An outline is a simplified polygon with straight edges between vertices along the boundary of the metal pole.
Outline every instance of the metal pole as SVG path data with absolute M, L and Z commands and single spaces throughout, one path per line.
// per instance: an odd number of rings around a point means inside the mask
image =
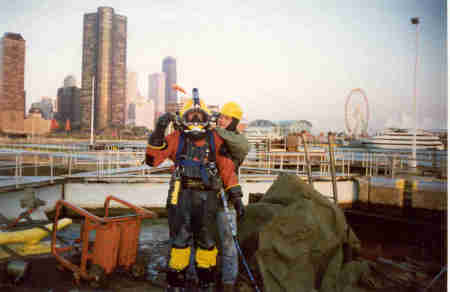
M 329 132 L 328 135 L 329 152 L 330 164 L 330 169 L 332 181 L 333 193 L 333 198 L 335 203 L 337 204 L 338 200 L 337 201 L 338 196 L 337 189 L 336 180 L 335 165 L 334 154 L 334 150 L 332 144 L 334 140 L 333 139 L 334 137 L 332 132 Z
M 90 145 L 93 145 L 94 143 L 94 108 L 95 90 L 95 76 L 93 76 L 92 81 L 92 87 L 91 104 L 91 126 Z
M 37 158 L 37 157 L 36 153 L 34 156 L 34 159 L 35 171 L 34 175 L 37 176 L 38 174 Z
M 304 137 L 305 133 L 303 130 L 301 133 L 301 136 L 304 148 L 305 155 L 305 159 L 307 164 L 307 170 L 308 180 L 309 184 L 313 185 L 312 175 L 310 159 L 305 136 Z
M 32 115 L 31 119 L 32 125 L 32 130 L 31 141 L 33 144 L 34 136 L 34 118 Z
M 414 79 L 413 105 L 413 110 L 414 114 L 413 121 L 414 119 L 413 140 L 412 158 L 411 167 L 416 168 L 417 166 L 416 154 L 417 144 L 417 90 L 417 81 L 418 61 L 419 29 L 419 18 L 417 17 L 413 17 L 415 18 L 411 18 L 411 23 L 416 26 L 416 56 L 415 60 Z
M 53 183 L 54 170 L 53 167 L 53 157 L 50 153 L 49 155 L 50 165 L 50 169 L 51 183 Z
M 68 159 L 68 175 L 71 176 L 72 170 L 72 153 L 71 153 Z
M 237 237 L 237 227 L 233 220 L 231 212 L 229 211 L 227 199 L 224 192 L 223 188 L 221 188 L 221 198 L 224 206 L 224 210 L 231 230 L 232 236 L 234 242 L 239 255 L 241 256 L 242 262 L 247 272 L 252 284 L 255 291 L 260 292 L 259 288 L 253 275 L 246 261 L 243 253 L 240 247 Z

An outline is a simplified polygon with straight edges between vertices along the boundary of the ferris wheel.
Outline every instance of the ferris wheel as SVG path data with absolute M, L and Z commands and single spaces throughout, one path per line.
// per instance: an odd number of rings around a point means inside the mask
M 369 106 L 367 96 L 363 90 L 358 88 L 352 90 L 347 97 L 345 107 L 345 120 L 347 133 L 352 136 L 356 137 L 363 136 L 367 135 L 369 116 Z

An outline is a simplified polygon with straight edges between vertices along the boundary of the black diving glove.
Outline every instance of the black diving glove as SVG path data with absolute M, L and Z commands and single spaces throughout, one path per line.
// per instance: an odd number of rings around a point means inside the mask
M 236 211 L 237 216 L 237 220 L 240 221 L 244 218 L 245 212 L 245 208 L 244 206 L 241 198 L 236 198 L 232 199 L 233 204 Z
M 241 199 L 243 195 L 242 192 L 241 186 L 238 185 L 231 188 L 227 191 L 229 197 L 236 211 L 238 221 L 242 220 L 245 214 L 245 208 Z
M 153 146 L 162 146 L 164 142 L 165 131 L 168 126 L 171 122 L 175 120 L 175 117 L 173 113 L 168 112 L 159 117 L 155 129 L 151 134 L 149 138 L 148 143 Z

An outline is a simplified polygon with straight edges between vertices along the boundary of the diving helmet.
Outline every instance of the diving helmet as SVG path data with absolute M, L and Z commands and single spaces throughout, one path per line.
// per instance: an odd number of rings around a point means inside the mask
M 210 112 L 207 108 L 204 102 L 198 98 L 198 91 L 196 92 L 194 88 L 194 98 L 188 99 L 180 112 L 181 120 L 183 127 L 183 131 L 194 138 L 197 139 L 204 137 L 210 121 Z

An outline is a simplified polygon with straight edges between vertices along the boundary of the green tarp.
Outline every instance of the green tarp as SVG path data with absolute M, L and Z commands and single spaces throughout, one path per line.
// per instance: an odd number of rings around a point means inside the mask
M 361 275 L 370 271 L 367 263 L 352 261 L 349 255 L 359 252 L 360 242 L 348 225 L 342 210 L 310 186 L 302 181 L 295 175 L 281 174 L 259 202 L 248 205 L 245 219 L 239 226 L 239 238 L 251 262 L 256 266 L 264 285 L 264 291 L 319 291 L 323 292 L 344 291 L 365 291 L 355 286 Z

